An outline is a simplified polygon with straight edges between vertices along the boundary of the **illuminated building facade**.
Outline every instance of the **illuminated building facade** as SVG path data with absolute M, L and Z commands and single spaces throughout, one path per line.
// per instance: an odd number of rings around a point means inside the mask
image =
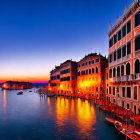
M 63 63 L 59 65 L 61 66 L 54 67 L 56 68 L 50 72 L 49 90 L 52 93 L 54 93 L 62 95 L 71 96 L 75 96 L 76 92 L 77 84 L 77 64 L 76 62 L 71 60 L 68 60 Z
M 66 61 L 59 66 L 61 66 L 60 77 L 60 89 L 59 91 L 61 95 L 71 96 L 75 96 L 77 87 L 77 64 L 76 62 L 71 60 L 68 60 Z
M 50 72 L 50 78 L 49 85 L 49 89 L 51 93 L 59 93 L 60 81 L 60 73 L 61 67 L 60 66 L 56 66 L 55 69 Z
M 129 110 L 130 110 L 137 114 L 140 114 L 140 2 L 139 0 L 135 0 L 128 8 L 126 7 L 122 16 L 118 19 L 114 26 L 110 26 L 112 27 L 108 33 L 109 39 L 109 55 L 108 59 L 109 63 L 109 83 L 110 81 L 109 87 L 106 88 L 109 92 L 108 96 L 110 101 Z
M 107 62 L 106 58 L 99 54 L 99 55 L 96 53 L 92 53 L 86 56 L 78 62 L 78 69 L 77 84 L 77 88 L 78 92 L 76 93 L 78 94 L 77 96 L 82 98 L 91 99 L 101 99 L 103 96 L 105 88 L 104 71 L 106 67 Z

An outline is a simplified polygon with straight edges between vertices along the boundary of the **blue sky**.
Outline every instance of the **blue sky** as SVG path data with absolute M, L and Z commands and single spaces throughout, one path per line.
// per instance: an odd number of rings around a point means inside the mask
M 94 52 L 100 53 L 104 55 L 108 55 L 108 39 L 107 32 L 109 31 L 109 27 L 110 21 L 113 25 L 116 21 L 116 16 L 120 17 L 124 10 L 125 4 L 130 5 L 133 0 L 99 0 L 101 1 L 93 0 L 23 0 L 5 0 L 0 2 L 0 69 L 0 80 L 14 80 L 27 79 L 33 81 L 47 81 L 49 76 L 49 72 L 55 66 L 68 59 L 72 59 L 77 61 L 81 59 L 85 55 L 89 53 Z

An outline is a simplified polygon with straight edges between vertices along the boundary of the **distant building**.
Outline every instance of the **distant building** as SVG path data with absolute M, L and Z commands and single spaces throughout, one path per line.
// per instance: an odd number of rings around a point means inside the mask
M 2 89 L 14 90 L 21 89 L 19 90 L 24 89 L 28 89 L 32 88 L 32 83 L 28 82 L 24 82 L 12 81 L 6 81 L 8 82 L 4 82 L 1 87 L 2 87 Z
M 109 63 L 109 80 L 110 84 L 107 88 L 108 92 L 108 95 L 110 102 L 114 103 L 127 109 L 132 111 L 136 114 L 140 114 L 140 2 L 139 0 L 135 0 L 128 8 L 125 8 L 123 15 L 118 19 L 114 26 L 113 25 L 108 33 L 109 39 L 109 55 L 108 59 Z
M 75 96 L 76 92 L 77 84 L 77 64 L 76 62 L 71 60 L 68 60 L 63 63 L 59 65 L 61 66 L 54 67 L 56 68 L 50 72 L 50 76 L 49 87 L 50 92 L 55 93 L 62 95 L 71 96 Z
M 104 77 L 105 73 L 105 69 L 107 65 L 107 59 L 100 54 L 95 53 L 91 53 L 86 56 L 78 62 L 78 70 L 77 83 L 78 97 L 89 99 L 100 99 L 102 98 L 104 94 L 105 82 Z

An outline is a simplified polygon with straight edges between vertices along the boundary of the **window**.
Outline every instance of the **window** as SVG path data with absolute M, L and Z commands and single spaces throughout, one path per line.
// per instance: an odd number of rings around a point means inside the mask
M 94 68 L 92 68 L 92 74 L 94 74 Z
M 124 25 L 122 29 L 122 36 L 125 37 L 126 35 L 126 25 Z
M 130 109 L 130 107 L 128 103 L 127 105 L 127 109 Z
M 112 61 L 112 54 L 110 54 L 109 59 L 110 64 Z
M 113 87 L 113 95 L 115 95 L 115 87 Z
M 89 69 L 89 74 L 91 74 L 91 69 Z
M 134 99 L 137 100 L 137 86 L 135 86 L 134 89 Z
M 131 98 L 131 87 L 127 87 L 127 98 Z
M 118 41 L 121 40 L 121 29 L 118 33 Z
M 137 37 L 135 40 L 135 51 L 139 50 L 140 48 L 140 37 Z
M 137 14 L 136 12 L 135 19 L 135 27 L 137 27 L 140 23 L 140 12 L 138 12 Z
M 108 80 L 108 73 L 106 73 L 106 80 Z
M 114 61 L 116 61 L 116 50 L 114 53 Z
M 78 73 L 78 76 L 80 76 L 80 70 Z
M 131 21 L 130 19 L 127 23 L 127 35 L 131 30 Z
M 81 65 L 84 66 L 84 63 Z
M 96 67 L 96 73 L 98 73 L 98 67 Z
M 92 60 L 92 64 L 94 64 L 94 60 Z
M 87 65 L 87 62 L 84 64 Z
M 86 75 L 88 75 L 88 70 L 86 70 Z
M 111 94 L 111 85 L 109 88 L 109 94 Z
M 98 91 L 98 87 L 96 87 L 96 91 Z
M 140 62 L 138 58 L 135 62 L 135 74 L 140 73 Z
M 117 35 L 114 35 L 114 45 L 117 41 Z
M 110 69 L 109 72 L 109 78 L 112 78 L 112 69 Z
M 122 103 L 122 107 L 124 107 L 124 100 Z
M 113 39 L 112 37 L 109 41 L 109 48 L 113 46 Z
M 80 68 L 80 63 L 79 66 Z
M 97 57 L 96 62 L 99 62 L 99 58 L 98 59 Z
M 122 57 L 126 56 L 126 47 L 125 45 L 122 49 Z
M 117 52 L 117 59 L 120 59 L 121 57 L 121 49 L 118 49 Z
M 121 76 L 124 76 L 124 65 L 122 65 L 121 68 Z
M 128 56 L 131 52 L 131 43 L 130 41 L 127 45 L 127 54 Z
M 118 66 L 117 69 L 117 76 L 120 77 L 120 66 Z
M 104 67 L 102 65 L 101 70 L 102 73 L 104 71 Z
M 126 75 L 130 75 L 130 63 L 127 63 L 126 68 Z
M 113 101 L 115 104 L 115 99 Z
M 116 77 L 116 68 L 113 68 L 113 77 Z
M 90 62 L 89 60 L 89 64 L 90 66 Z
M 125 97 L 125 87 L 122 87 L 122 97 Z

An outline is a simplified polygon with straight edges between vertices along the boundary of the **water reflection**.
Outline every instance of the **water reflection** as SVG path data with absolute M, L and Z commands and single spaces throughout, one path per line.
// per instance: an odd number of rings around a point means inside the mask
M 79 99 L 78 98 L 77 105 L 77 113 L 78 111 L 77 117 L 80 131 L 82 132 L 80 133 L 86 134 L 87 137 L 89 135 L 89 131 L 93 131 L 94 129 L 92 126 L 96 123 L 96 119 L 95 110 L 94 108 L 88 100 L 81 101 L 83 100 Z
M 6 114 L 7 101 L 6 96 L 6 90 L 3 90 L 3 114 Z
M 76 133 L 80 133 L 80 134 L 85 136 L 86 137 L 90 137 L 91 135 L 91 130 L 93 133 L 94 129 L 94 124 L 96 123 L 96 119 L 95 110 L 93 106 L 91 105 L 90 101 L 86 100 L 77 99 L 59 98 L 58 98 L 56 102 L 56 119 L 59 130 L 57 131 L 61 131 L 61 134 L 64 130 L 65 132 L 65 127 L 68 123 L 72 125 L 71 127 L 73 128 L 77 128 L 78 132 Z M 93 137 L 92 138 L 93 140 Z

